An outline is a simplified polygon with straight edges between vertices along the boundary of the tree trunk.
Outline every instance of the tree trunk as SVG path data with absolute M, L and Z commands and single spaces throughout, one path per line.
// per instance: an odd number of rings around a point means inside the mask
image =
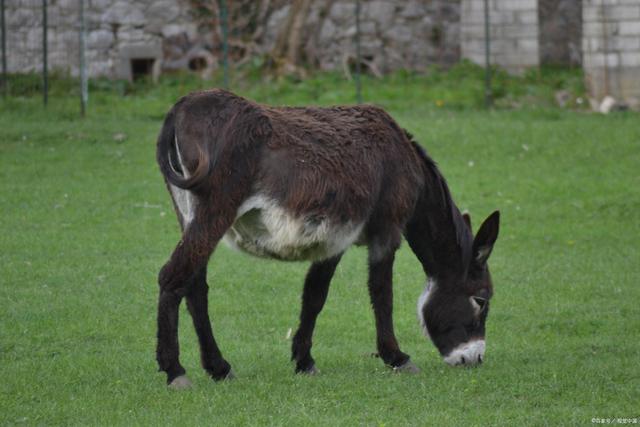
M 272 56 L 276 63 L 277 71 L 286 73 L 299 71 L 303 61 L 302 50 L 304 43 L 303 29 L 312 4 L 312 0 L 293 0 L 286 22 L 279 35 L 274 48 L 272 52 Z

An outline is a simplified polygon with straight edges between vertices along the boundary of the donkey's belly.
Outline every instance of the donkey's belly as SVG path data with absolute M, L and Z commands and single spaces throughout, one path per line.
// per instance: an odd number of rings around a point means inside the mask
M 294 217 L 272 200 L 263 196 L 259 195 L 250 198 L 239 208 L 237 217 L 233 225 L 225 235 L 224 240 L 231 247 L 256 256 L 290 261 L 305 260 L 319 260 L 329 258 L 344 252 L 347 248 L 357 240 L 361 233 L 364 224 L 347 223 L 343 224 L 334 224 L 327 218 L 316 215 Z

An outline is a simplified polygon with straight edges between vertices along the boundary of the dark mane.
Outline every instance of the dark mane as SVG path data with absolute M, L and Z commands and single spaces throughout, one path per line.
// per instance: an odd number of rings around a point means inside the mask
M 469 265 L 472 250 L 473 236 L 462 216 L 452 197 L 446 180 L 441 173 L 435 161 L 429 156 L 424 148 L 414 139 L 412 134 L 404 130 L 406 137 L 412 144 L 416 152 L 422 161 L 425 174 L 425 189 L 422 200 L 424 208 L 428 209 L 428 213 L 417 210 L 416 214 L 427 217 L 428 230 L 427 234 L 433 238 L 453 232 L 456 238 L 456 242 L 460 257 L 461 264 L 464 269 Z M 440 264 L 437 254 L 433 254 L 435 264 Z M 429 274 L 435 274 L 431 270 Z M 443 230 L 444 226 L 448 230 Z

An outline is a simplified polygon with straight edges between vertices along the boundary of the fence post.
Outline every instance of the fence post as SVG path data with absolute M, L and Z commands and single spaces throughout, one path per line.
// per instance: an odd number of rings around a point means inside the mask
M 85 116 L 88 100 L 88 83 L 86 65 L 86 58 L 85 54 L 86 50 L 86 31 L 85 8 L 84 6 L 85 0 L 79 0 L 80 25 L 79 34 L 79 63 L 80 85 L 81 93 L 80 97 L 81 105 L 81 116 Z
M 2 42 L 1 51 L 2 73 L 2 88 L 3 96 L 6 97 L 8 93 L 7 71 L 6 48 L 6 36 L 5 13 L 5 0 L 0 0 L 0 21 Z
M 356 95 L 357 103 L 362 104 L 361 74 L 361 61 L 362 63 L 361 54 L 360 31 L 360 0 L 356 0 L 355 18 L 356 22 L 356 31 L 355 35 L 356 51 L 356 71 L 355 75 L 356 91 Z
M 491 69 L 490 52 L 490 20 L 489 7 L 488 0 L 484 0 L 484 19 L 485 23 L 484 27 L 485 41 L 485 103 L 486 107 L 491 107 L 493 102 L 492 95 Z
M 226 0 L 219 0 L 220 10 L 220 23 L 222 31 L 223 41 L 223 84 L 225 89 L 229 89 L 229 75 L 228 52 L 228 14 Z
M 47 0 L 43 0 L 42 2 L 43 24 L 42 22 L 43 32 L 43 41 L 42 39 L 43 47 L 43 102 L 46 107 L 48 103 L 48 61 L 47 63 L 48 55 L 48 39 L 47 4 Z

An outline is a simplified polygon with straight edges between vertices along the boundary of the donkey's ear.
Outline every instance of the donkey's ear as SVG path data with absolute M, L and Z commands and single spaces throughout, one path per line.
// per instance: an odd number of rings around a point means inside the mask
M 470 231 L 472 232 L 472 227 L 470 214 L 466 211 L 462 213 L 462 215 L 463 219 L 467 226 Z
M 474 239 L 473 246 L 473 258 L 476 265 L 481 266 L 485 264 L 493 248 L 498 236 L 500 215 L 499 211 L 495 211 L 484 221 Z

